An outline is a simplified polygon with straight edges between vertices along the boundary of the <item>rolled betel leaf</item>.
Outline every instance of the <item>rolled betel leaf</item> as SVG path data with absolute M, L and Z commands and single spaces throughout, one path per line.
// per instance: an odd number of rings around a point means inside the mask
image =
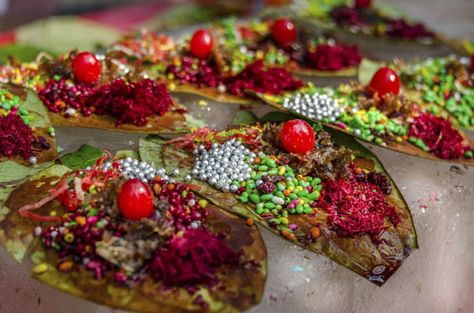
M 410 212 L 405 201 L 377 158 L 348 135 L 334 130 L 326 131 L 316 124 L 312 127 L 303 120 L 292 119 L 284 123 L 268 123 L 246 126 L 220 132 L 206 128 L 200 129 L 186 136 L 167 141 L 156 136 L 140 141 L 140 154 L 142 159 L 165 168 L 179 168 L 178 180 L 191 182 L 197 192 L 212 202 L 238 215 L 253 220 L 286 239 L 309 250 L 326 256 L 380 286 L 393 274 L 412 251 L 418 248 L 415 231 Z
M 32 263 L 33 277 L 46 284 L 76 296 L 115 308 L 139 312 L 239 312 L 259 303 L 263 293 L 267 270 L 265 245 L 256 226 L 245 222 L 195 193 L 189 184 L 176 182 L 162 169 L 156 169 L 147 163 L 130 157 L 119 159 L 102 156 L 90 167 L 72 171 L 66 165 L 77 165 L 76 155 L 72 154 L 47 171 L 34 176 L 10 192 L 2 212 L 0 242 L 16 259 Z M 77 155 L 90 154 L 90 149 L 82 148 Z M 121 151 L 122 156 L 134 154 Z
M 407 91 L 401 86 L 399 74 L 390 67 L 378 67 L 374 64 L 370 66 L 361 65 L 361 70 L 365 68 L 368 73 L 361 73 L 360 77 L 364 78 L 364 82 L 358 83 L 342 84 L 337 89 L 329 88 L 317 88 L 310 84 L 305 88 L 301 88 L 298 92 L 275 96 L 253 93 L 267 103 L 279 109 L 299 115 L 316 122 L 321 122 L 330 127 L 340 130 L 365 141 L 373 143 L 386 148 L 416 156 L 434 160 L 443 160 L 474 166 L 473 150 L 474 144 L 468 136 L 456 128 L 456 123 L 450 118 L 445 118 L 432 113 L 429 106 L 422 102 L 416 102 L 411 91 Z

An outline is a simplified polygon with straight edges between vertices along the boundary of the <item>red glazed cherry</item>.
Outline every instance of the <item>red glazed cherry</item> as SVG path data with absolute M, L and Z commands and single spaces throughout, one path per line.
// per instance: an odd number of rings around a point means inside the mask
M 88 84 L 93 84 L 97 82 L 100 76 L 102 67 L 100 62 L 95 56 L 95 55 L 89 52 L 81 52 L 75 56 L 72 62 L 72 67 L 75 79 L 80 82 Z
M 370 91 L 373 96 L 376 92 L 380 98 L 381 97 L 387 94 L 391 93 L 394 95 L 398 95 L 400 88 L 400 81 L 399 77 L 396 72 L 388 67 L 383 67 L 378 70 L 373 76 L 370 82 Z
M 152 192 L 148 186 L 138 179 L 133 178 L 126 181 L 122 186 L 119 192 L 117 202 L 119 208 L 124 217 L 130 220 L 141 220 L 139 219 L 150 217 L 154 211 L 154 200 Z
M 190 43 L 190 51 L 192 55 L 198 58 L 203 59 L 207 58 L 211 52 L 213 45 L 213 40 L 212 36 L 210 32 L 206 30 L 200 29 L 195 32 L 192 37 Z
M 292 153 L 299 154 L 303 155 L 310 151 L 314 150 L 315 141 L 315 137 L 314 132 L 312 128 L 308 123 L 304 121 L 299 119 L 295 119 L 286 122 L 283 126 L 281 133 L 281 138 L 282 144 L 285 150 Z
M 276 20 L 271 27 L 271 33 L 274 40 L 281 46 L 286 47 L 290 45 L 295 42 L 297 37 L 297 33 L 296 28 L 294 24 L 291 20 L 285 18 L 281 18 Z
M 371 6 L 372 4 L 372 0 L 355 0 L 355 7 L 358 8 L 362 9 L 363 8 L 367 8 Z

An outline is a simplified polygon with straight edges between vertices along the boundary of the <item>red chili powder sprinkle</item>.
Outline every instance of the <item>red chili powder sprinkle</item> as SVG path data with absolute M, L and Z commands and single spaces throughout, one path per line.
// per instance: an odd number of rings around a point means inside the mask
M 178 236 L 173 237 L 166 248 L 161 248 L 154 259 L 150 262 L 148 270 L 155 280 L 161 280 L 165 286 L 192 286 L 198 284 L 203 284 L 209 286 L 215 285 L 217 282 L 216 272 L 222 265 L 237 265 L 239 262 L 239 254 L 228 246 L 225 241 L 208 232 L 206 229 L 188 229 L 182 237 Z
M 400 222 L 400 216 L 394 207 L 389 205 L 385 199 L 384 195 L 378 186 L 366 181 L 358 182 L 353 174 L 349 179 L 339 179 L 335 181 L 330 179 L 323 182 L 323 188 L 317 205 L 328 212 L 328 222 L 332 230 L 336 232 L 338 236 L 345 237 L 352 237 L 357 234 L 369 234 L 375 242 L 385 229 L 384 222 L 387 216 L 395 226 Z
M 260 93 L 272 94 L 275 95 L 283 93 L 285 91 L 293 91 L 305 85 L 301 80 L 295 78 L 290 72 L 283 68 L 275 67 L 270 67 L 265 69 L 263 61 L 261 60 L 247 65 L 243 71 L 236 75 L 226 79 L 226 85 L 229 92 L 236 95 L 243 95 L 245 90 L 248 89 Z
M 0 155 L 9 158 L 18 155 L 25 159 L 30 158 L 33 154 L 32 149 L 32 145 L 34 142 L 34 137 L 32 131 L 17 114 L 13 112 L 5 116 L 0 116 Z
M 433 154 L 443 159 L 455 159 L 463 157 L 464 153 L 470 148 L 464 143 L 464 139 L 457 129 L 453 128 L 450 122 L 443 118 L 434 116 L 433 114 L 427 113 L 422 113 L 414 119 L 415 120 L 409 124 L 409 135 L 415 137 L 420 138 L 428 147 Z

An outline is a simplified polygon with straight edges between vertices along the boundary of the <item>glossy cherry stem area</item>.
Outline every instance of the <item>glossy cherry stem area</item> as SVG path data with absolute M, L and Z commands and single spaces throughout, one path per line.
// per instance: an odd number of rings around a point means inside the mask
M 210 54 L 212 50 L 213 46 L 213 38 L 210 32 L 206 30 L 200 29 L 195 32 L 192 37 L 190 41 L 190 52 L 193 56 L 198 58 L 203 59 L 207 58 Z
M 119 209 L 124 217 L 130 220 L 138 220 L 149 217 L 154 213 L 154 198 L 151 190 L 148 185 L 137 179 L 129 179 L 122 185 L 118 195 L 117 202 Z
M 305 121 L 298 119 L 286 121 L 282 128 L 281 133 L 281 141 L 284 149 L 289 152 L 292 153 L 303 155 L 313 150 L 315 145 L 315 135 L 312 127 Z
M 285 18 L 281 18 L 274 21 L 271 27 L 271 31 L 272 37 L 279 45 L 285 48 L 289 47 L 293 43 L 297 40 L 297 32 L 295 24 L 290 20 Z
M 101 62 L 96 58 L 94 54 L 86 51 L 78 53 L 73 59 L 72 62 L 72 68 L 75 80 L 82 83 L 89 84 L 95 84 L 99 80 L 102 68 Z
M 369 88 L 372 96 L 376 95 L 377 93 L 380 98 L 388 94 L 398 95 L 400 88 L 400 79 L 397 73 L 388 67 L 382 67 L 374 74 L 370 82 Z

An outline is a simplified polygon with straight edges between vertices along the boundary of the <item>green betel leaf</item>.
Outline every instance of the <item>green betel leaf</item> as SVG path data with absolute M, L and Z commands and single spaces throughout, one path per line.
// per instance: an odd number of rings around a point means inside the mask
M 389 179 L 393 191 L 386 197 L 386 201 L 396 209 L 401 218 L 401 222 L 396 227 L 390 223 L 386 223 L 387 228 L 382 235 L 383 240 L 376 244 L 367 234 L 361 234 L 353 237 L 339 237 L 331 230 L 327 221 L 327 213 L 321 210 L 319 215 L 314 216 L 310 214 L 288 214 L 289 223 L 297 224 L 303 235 L 315 227 L 319 228 L 321 234 L 317 241 L 303 243 L 294 239 L 293 244 L 301 245 L 312 252 L 324 254 L 336 262 L 377 284 L 381 285 L 391 276 L 412 251 L 418 248 L 415 230 L 410 211 L 403 197 L 377 157 L 369 150 L 357 142 L 352 136 L 330 129 L 333 141 L 339 146 L 343 145 L 352 150 L 356 166 L 368 171 L 375 171 L 384 173 Z M 252 202 L 243 203 L 238 200 L 236 195 L 232 193 L 225 193 L 212 187 L 206 183 L 193 178 L 191 182 L 195 190 L 215 204 L 226 209 L 230 212 L 246 218 L 251 218 L 274 233 L 280 235 L 280 231 L 271 225 L 267 219 L 256 213 L 256 207 Z M 181 170 L 178 180 L 185 175 L 191 173 L 195 160 L 191 154 L 175 148 L 162 139 L 158 138 L 150 138 L 150 142 L 143 141 L 140 145 L 140 152 L 144 155 L 152 155 L 153 161 L 169 171 L 177 167 Z
M 34 92 L 31 91 L 27 93 L 27 98 L 22 103 L 19 107 L 26 109 L 32 117 L 31 121 L 30 126 L 35 127 L 41 127 L 45 128 L 51 126 L 51 122 L 48 115 L 48 111 L 42 102 L 39 98 Z
M 82 169 L 92 165 L 101 157 L 105 154 L 103 150 L 89 145 L 83 145 L 76 151 L 62 156 L 59 160 L 62 164 L 68 167 L 73 170 Z
M 29 45 L 13 44 L 9 45 L 2 46 L 0 50 L 0 62 L 7 62 L 11 56 L 12 57 L 21 62 L 29 62 L 34 61 L 39 53 L 45 52 L 51 55 L 51 53 Z
M 383 63 L 379 62 L 372 61 L 367 59 L 363 59 L 359 67 L 358 75 L 358 79 L 361 84 L 369 84 L 375 72 L 382 66 L 383 66 Z
M 48 162 L 40 164 L 35 167 L 29 167 L 22 165 L 10 160 L 5 160 L 7 161 L 0 162 L 0 183 L 7 184 L 13 182 L 17 182 L 37 173 L 42 170 L 50 166 L 51 166 L 52 162 Z
M 258 119 L 255 114 L 251 111 L 245 110 L 239 110 L 241 111 L 237 111 L 236 115 L 232 123 L 234 124 L 232 125 L 239 125 L 244 124 L 248 125 L 250 124 L 254 124 Z

